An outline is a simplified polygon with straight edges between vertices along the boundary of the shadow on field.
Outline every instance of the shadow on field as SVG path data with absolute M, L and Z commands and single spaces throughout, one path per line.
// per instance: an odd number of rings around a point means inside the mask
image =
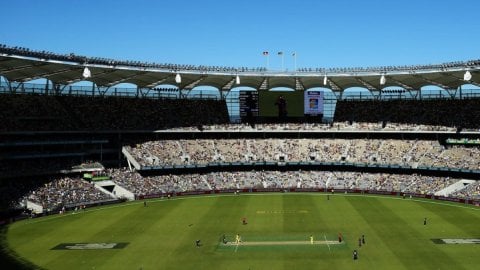
M 0 265 L 1 269 L 23 270 L 42 269 L 22 259 L 11 250 L 9 248 L 7 244 L 6 235 L 8 230 L 6 226 L 0 226 Z

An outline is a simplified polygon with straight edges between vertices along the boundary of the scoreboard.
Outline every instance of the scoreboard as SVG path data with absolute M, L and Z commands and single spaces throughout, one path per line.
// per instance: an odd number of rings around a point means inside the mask
M 244 119 L 251 117 L 257 117 L 259 113 L 258 98 L 258 92 L 256 91 L 240 91 L 239 94 L 239 102 L 240 116 L 243 120 Z

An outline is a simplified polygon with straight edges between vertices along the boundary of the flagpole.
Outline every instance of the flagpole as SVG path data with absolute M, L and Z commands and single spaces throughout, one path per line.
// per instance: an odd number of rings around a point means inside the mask
M 293 52 L 294 62 L 294 70 L 296 73 L 297 69 L 297 63 L 296 52 Z
M 269 70 L 269 55 L 267 52 L 266 58 L 266 62 L 267 70 Z

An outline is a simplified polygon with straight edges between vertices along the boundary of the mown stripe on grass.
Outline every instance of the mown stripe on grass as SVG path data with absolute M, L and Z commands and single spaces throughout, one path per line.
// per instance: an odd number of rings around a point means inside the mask
M 343 235 L 347 250 L 337 256 L 335 266 L 341 265 L 343 269 L 348 269 L 358 267 L 365 269 L 373 269 L 377 265 L 392 265 L 390 264 L 403 265 L 397 259 L 391 250 L 381 242 L 381 238 L 374 229 L 370 227 L 368 222 L 363 218 L 362 212 L 357 211 L 360 205 L 368 207 L 365 198 L 358 196 L 353 196 L 341 194 L 336 194 L 330 197 L 330 200 L 326 203 L 320 204 L 327 206 L 322 211 L 329 213 L 328 222 L 337 226 L 337 231 Z M 361 259 L 357 261 L 354 265 L 349 264 L 353 250 L 358 250 Z M 358 240 L 362 235 L 366 235 L 367 245 L 358 246 Z M 397 268 L 388 268 L 392 270 Z M 353 202 L 356 207 L 353 207 Z M 347 258 L 346 263 L 344 258 Z
M 157 223 L 162 222 L 169 213 L 180 207 L 183 202 L 179 202 L 162 208 L 145 207 L 142 205 L 136 205 L 121 211 L 116 211 L 109 213 L 105 213 L 99 212 L 94 214 L 99 216 L 94 224 L 77 224 L 73 227 L 69 226 L 71 236 L 63 242 L 80 242 L 91 243 L 114 242 L 128 242 L 129 245 L 137 243 L 136 238 L 141 237 L 148 236 L 149 229 Z M 65 265 L 65 262 L 71 262 L 76 261 L 84 267 L 98 268 L 113 261 L 117 262 L 122 260 L 122 256 L 128 256 L 128 245 L 125 250 L 117 250 L 87 251 L 76 253 L 71 251 L 57 252 L 63 255 L 45 265 L 48 267 L 55 265 Z M 94 225 L 97 230 L 85 229 Z M 98 256 L 91 256 L 94 254 Z
M 90 209 L 83 213 L 75 215 L 54 216 L 19 222 L 14 224 L 10 227 L 13 232 L 20 227 L 24 227 L 21 231 L 29 233 L 28 230 L 36 230 L 45 232 L 44 238 L 39 239 L 33 236 L 39 234 L 36 232 L 28 237 L 22 238 L 24 239 L 19 241 L 29 242 L 29 238 L 34 241 L 40 243 L 50 236 L 55 236 L 55 234 L 63 234 L 64 226 L 67 233 L 71 230 L 67 228 L 73 223 L 76 223 L 77 218 L 80 222 L 74 226 L 81 224 L 85 228 L 91 228 L 91 226 L 96 226 L 97 222 L 104 221 L 101 219 L 110 219 L 111 212 L 128 212 L 130 208 L 143 207 L 143 202 L 132 202 L 134 203 L 129 203 Z M 253 217 L 254 210 L 258 209 L 259 205 L 253 206 L 250 202 L 244 212 L 234 213 L 238 208 L 232 207 L 230 202 L 219 204 L 216 201 L 211 208 L 215 209 L 220 214 L 236 216 L 230 224 L 215 223 L 216 228 L 209 227 L 209 230 L 216 231 L 215 239 L 211 242 L 206 238 L 202 238 L 202 242 L 209 245 L 214 242 L 217 243 L 218 239 L 218 232 L 227 232 L 237 230 L 235 226 L 242 228 L 255 230 L 257 225 Z M 242 194 L 238 196 L 228 195 L 222 195 L 229 200 L 233 199 L 247 197 L 253 198 L 253 196 L 258 197 L 251 201 L 257 201 L 257 199 L 261 199 L 262 204 L 260 204 L 262 208 L 269 207 L 270 205 L 265 203 L 273 197 L 277 198 L 282 201 L 284 197 L 293 197 L 297 196 L 304 197 L 309 197 L 313 200 L 317 200 L 317 207 L 320 212 L 326 208 L 321 207 L 326 199 L 325 194 L 319 193 L 311 193 L 307 194 L 303 193 L 281 194 L 280 193 L 272 194 L 261 194 Z M 159 209 L 171 207 L 172 204 L 176 204 L 180 201 L 192 201 L 187 204 L 190 205 L 203 204 L 220 197 L 216 195 L 211 196 L 187 197 L 176 198 L 171 200 L 151 200 L 149 203 Z M 402 203 L 398 197 L 367 196 L 355 195 L 347 195 L 339 194 L 334 196 L 336 200 L 356 200 L 356 205 L 363 201 L 370 201 L 370 199 L 377 198 L 378 201 L 381 201 L 387 205 L 398 205 L 399 203 L 412 204 L 414 200 L 405 199 Z M 153 249 L 146 249 L 150 247 L 145 247 L 145 254 L 152 254 L 146 258 L 148 259 L 153 257 L 158 264 L 145 264 L 148 265 L 167 265 L 162 257 L 168 256 L 168 254 L 161 254 L 156 252 L 159 251 L 170 250 L 170 244 L 165 249 L 164 245 L 152 245 Z M 472 208 L 459 204 L 442 203 L 435 201 L 421 201 L 421 205 L 427 209 L 428 205 L 434 205 L 451 206 L 453 212 L 459 208 L 462 208 L 467 215 L 469 210 L 475 210 L 470 212 L 470 215 L 475 215 L 479 213 L 480 208 Z M 261 266 L 270 266 L 274 265 L 273 269 L 284 268 L 286 264 L 279 264 L 273 260 L 275 264 L 264 263 L 263 259 L 274 259 L 280 257 L 278 254 L 270 254 L 262 252 L 261 256 L 266 256 L 270 258 L 256 258 L 252 260 L 248 256 L 246 260 L 254 262 L 259 264 L 253 265 L 251 266 L 259 266 L 251 268 L 253 269 L 263 268 Z M 203 257 L 218 258 L 223 261 L 223 256 L 229 257 L 233 265 L 240 265 L 236 268 L 241 268 L 240 264 L 234 262 L 243 257 L 237 255 L 241 252 L 234 255 L 228 255 L 226 252 L 219 255 L 218 253 L 208 254 L 203 253 L 205 250 L 210 252 L 209 248 L 205 249 L 202 247 L 201 249 L 193 251 L 199 253 L 199 255 L 193 254 L 196 256 L 206 255 Z M 158 226 L 159 229 L 151 230 L 146 234 L 145 239 L 148 239 L 152 241 L 163 240 L 159 238 L 159 234 L 172 234 L 173 230 L 169 231 L 170 227 Z M 178 211 L 173 211 L 168 214 L 166 218 L 176 225 L 183 225 L 184 217 L 175 213 Z M 128 257 L 126 253 L 118 253 L 119 261 L 128 261 L 129 256 L 132 260 L 139 259 L 135 257 L 146 257 L 144 256 L 134 256 L 140 254 L 136 252 L 135 254 L 130 254 Z M 241 226 L 241 222 L 240 218 L 245 212 L 248 214 L 249 224 L 248 226 Z M 274 225 L 284 226 L 284 220 L 282 216 L 280 223 L 277 219 L 274 220 L 270 219 Z M 292 262 L 299 261 L 294 259 L 288 259 L 288 261 L 292 269 L 296 265 Z M 362 208 L 362 212 L 368 211 L 371 205 L 367 203 Z M 329 223 L 334 224 L 336 220 L 329 218 L 325 214 L 322 218 L 327 218 Z M 113 267 L 116 262 L 110 261 L 113 269 L 122 269 L 121 263 L 118 267 Z M 145 242 L 144 238 L 140 239 L 133 239 L 131 242 Z M 32 248 L 34 253 L 42 254 L 38 248 Z M 343 213 L 336 211 L 334 211 L 329 214 L 338 215 L 342 215 Z M 350 258 L 351 250 L 346 256 L 342 255 L 342 259 Z M 83 264 L 77 264 L 77 268 L 88 268 Z M 88 216 L 85 220 L 89 220 L 90 223 L 84 222 L 81 217 Z M 104 259 L 109 257 L 108 253 L 104 253 L 106 256 L 98 256 Z M 362 249 L 361 258 L 362 263 L 365 258 Z M 40 227 L 41 229 L 37 229 L 37 223 L 43 223 Z M 310 262 L 305 266 L 315 266 L 315 264 Z M 224 268 L 232 269 L 230 265 L 224 265 Z M 8 234 L 17 235 L 23 232 L 15 233 L 11 232 Z M 190 247 L 195 243 L 191 242 L 186 245 Z M 114 211 L 104 211 L 102 210 L 117 209 Z M 195 207 L 189 210 L 195 212 Z M 378 247 L 387 249 L 384 245 Z M 209 269 L 218 268 L 216 265 Z M 391 251 L 396 252 L 396 248 L 392 250 L 388 248 Z M 342 226 L 346 226 L 342 223 L 337 223 Z M 246 252 L 245 252 L 249 256 L 253 254 Z M 151 226 L 157 228 L 157 224 Z M 175 237 L 171 237 L 174 243 Z M 191 259 L 187 255 L 186 260 Z M 351 260 L 347 260 L 347 263 L 351 263 Z M 276 232 L 283 230 L 281 226 L 280 229 Z M 401 216 L 398 211 L 396 215 Z M 348 267 L 341 267 L 344 269 L 348 269 Z M 367 232 L 367 236 L 372 233 Z M 338 269 L 338 264 L 334 264 Z M 416 210 L 417 210 L 422 207 L 417 207 Z M 222 220 L 220 217 L 216 220 Z M 198 267 L 192 266 L 193 269 Z M 356 226 L 352 223 L 352 227 Z M 249 231 L 245 230 L 245 234 Z M 374 260 L 378 260 L 377 258 L 373 258 Z M 205 266 L 209 264 L 201 264 Z M 466 264 L 462 264 L 467 268 Z M 372 247 L 367 245 L 367 248 Z M 193 221 L 197 220 L 195 217 Z M 418 219 L 420 223 L 422 220 Z M 55 226 L 48 226 L 51 224 Z M 342 263 L 338 261 L 335 263 Z M 202 213 L 198 214 L 202 216 Z M 63 224 L 60 227 L 59 224 Z M 256 228 L 260 230 L 260 227 Z M 208 237 L 212 237 L 209 234 Z M 129 263 L 124 265 L 130 265 Z M 180 266 L 179 269 L 183 269 Z M 54 234 L 49 234 L 50 232 Z M 206 235 L 202 233 L 201 235 Z M 381 238 L 378 242 L 382 240 Z M 310 269 L 311 267 L 306 267 Z M 263 230 L 262 226 L 261 230 Z M 29 258 L 31 258 L 30 254 Z
M 290 233 L 305 233 L 305 240 L 309 240 L 309 235 L 313 235 L 318 238 L 321 234 L 329 231 L 328 225 L 319 213 L 322 213 L 316 206 L 314 197 L 292 196 L 282 196 L 282 207 L 286 214 L 282 214 L 283 224 L 283 232 L 288 235 Z
M 328 221 L 323 208 L 319 204 L 319 200 L 322 200 L 322 204 L 326 203 L 326 197 L 304 196 L 297 194 L 297 196 L 283 196 L 283 204 L 285 210 L 296 210 L 297 214 L 292 215 L 290 214 L 283 215 L 284 223 L 283 230 L 285 234 L 297 234 L 304 233 L 305 240 L 309 240 L 309 235 L 313 236 L 315 240 L 319 240 L 324 239 L 326 234 L 331 235 L 335 230 Z M 301 249 L 293 250 L 287 255 L 283 255 L 283 269 L 333 269 L 335 262 L 331 257 L 335 255 L 326 246 L 312 246 L 309 250 Z M 331 258 L 322 259 L 312 258 L 311 252 L 318 252 L 318 258 L 325 257 Z
M 238 196 L 231 194 L 216 194 L 212 195 L 195 195 L 172 198 L 171 200 L 161 199 L 153 199 L 147 200 L 151 203 L 161 203 L 171 201 L 198 199 L 207 199 L 217 197 L 227 197 Z M 441 205 L 472 210 L 475 211 L 480 211 L 480 207 L 476 207 L 472 205 L 467 205 L 451 202 L 446 202 L 434 201 L 426 199 L 414 199 L 416 198 L 407 200 L 423 203 Z M 268 193 L 242 193 L 241 196 L 283 196 L 287 195 L 295 196 L 299 194 L 306 196 L 328 196 L 330 193 L 319 193 L 315 192 L 311 193 Z M 134 205 L 144 204 L 142 201 L 132 201 L 134 202 L 129 202 L 92 208 L 86 210 L 86 214 L 106 210 L 127 207 Z M 14 227 L 28 225 L 66 217 L 65 215 L 54 215 L 50 216 L 25 220 L 13 223 L 10 227 Z M 363 194 L 349 194 L 347 195 L 337 194 L 334 196 L 358 197 L 375 198 L 391 200 L 402 200 L 401 198 L 394 196 L 381 195 Z
M 110 217 L 111 212 L 102 213 L 105 216 L 110 218 L 102 218 L 100 212 L 96 222 L 92 223 L 82 217 L 86 214 L 81 211 L 77 213 L 71 212 L 63 216 L 62 222 L 62 226 L 58 226 L 58 219 L 48 219 L 42 226 L 30 225 L 28 230 L 21 235 L 17 235 L 15 231 L 12 235 L 12 245 L 17 247 L 18 255 L 30 254 L 29 259 L 36 264 L 44 266 L 49 268 L 54 265 L 64 265 L 67 257 L 74 255 L 72 254 L 67 254 L 63 251 L 35 252 L 39 250 L 49 250 L 62 242 L 89 242 L 88 238 L 97 231 L 92 229 L 92 226 L 97 226 L 96 228 L 102 228 L 116 222 L 114 217 Z M 126 214 L 131 212 L 131 209 L 126 209 L 120 214 L 116 216 L 121 218 L 123 213 Z M 78 254 L 77 257 L 72 257 L 73 261 L 77 260 Z M 21 241 L 20 245 L 15 241 Z
M 404 218 L 400 216 L 392 209 L 384 204 L 384 201 L 377 199 L 365 200 L 368 205 L 356 203 L 356 200 L 350 200 L 352 205 L 363 217 L 369 224 L 380 236 L 386 246 L 392 251 L 405 267 L 405 269 L 441 269 L 446 265 L 456 265 L 454 260 L 447 254 L 433 245 L 418 231 L 407 222 Z M 464 269 L 461 265 L 457 269 Z M 391 232 L 395 232 L 393 235 Z
M 451 208 L 447 208 L 440 206 L 435 205 L 419 204 L 422 207 L 427 211 L 433 214 L 441 219 L 443 223 L 447 223 L 455 227 L 463 232 L 470 237 L 480 237 L 480 232 L 479 228 L 480 220 L 480 216 L 476 215 L 476 213 L 472 212 L 467 209 L 462 208 L 458 209 Z M 469 216 L 469 222 L 465 222 L 464 219 L 465 216 Z
M 170 257 L 166 259 L 165 265 L 177 265 L 176 269 L 229 269 L 228 265 L 232 264 L 240 257 L 247 259 L 246 254 L 240 252 L 236 254 L 232 252 L 221 254 L 225 256 L 220 260 L 204 260 L 204 256 L 215 256 L 218 243 L 220 237 L 220 233 L 239 234 L 244 235 L 246 229 L 240 220 L 244 216 L 249 204 L 250 198 L 241 196 L 233 196 L 223 199 L 216 198 L 211 201 L 202 201 L 203 205 L 199 205 L 199 207 L 191 218 L 193 218 L 192 223 L 202 225 L 197 227 L 194 224 L 189 230 L 185 230 L 179 237 L 178 244 L 168 247 L 171 249 Z M 202 246 L 197 248 L 195 244 L 196 239 L 200 239 Z M 175 258 L 189 258 L 187 260 L 180 262 Z

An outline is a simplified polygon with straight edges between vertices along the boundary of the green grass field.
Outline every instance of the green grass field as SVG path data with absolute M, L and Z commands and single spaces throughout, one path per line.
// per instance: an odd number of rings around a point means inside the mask
M 90 209 L 85 212 L 27 220 L 15 223 L 9 227 L 6 238 L 10 252 L 20 260 L 27 261 L 43 269 L 260 269 L 477 269 L 480 264 L 480 244 L 436 244 L 430 239 L 439 238 L 480 238 L 480 208 L 469 207 L 459 204 L 403 199 L 394 197 L 339 195 L 330 196 L 330 200 L 323 194 L 244 194 L 238 195 L 189 197 L 167 200 L 150 200 L 145 208 L 142 201 Z M 63 250 L 51 249 L 63 243 L 128 243 L 125 247 L 118 249 Z M 222 236 L 226 235 L 227 240 L 234 241 L 237 233 L 241 235 L 242 244 L 222 244 Z M 337 241 L 339 231 L 344 236 L 344 243 L 325 245 L 325 240 Z M 366 244 L 358 248 L 358 237 L 365 234 Z M 351 254 L 354 249 L 359 250 L 359 260 L 354 261 Z M 195 247 L 195 239 L 201 239 L 201 247 Z M 309 236 L 314 235 L 315 245 L 310 244 Z M 242 225 L 242 217 L 247 218 L 248 224 Z M 422 223 L 426 216 L 428 221 L 427 226 Z

